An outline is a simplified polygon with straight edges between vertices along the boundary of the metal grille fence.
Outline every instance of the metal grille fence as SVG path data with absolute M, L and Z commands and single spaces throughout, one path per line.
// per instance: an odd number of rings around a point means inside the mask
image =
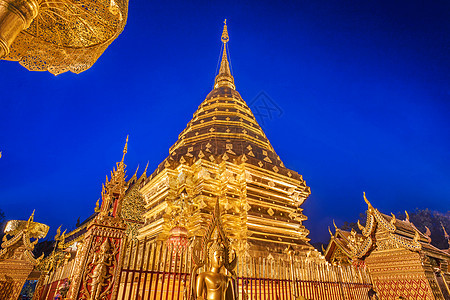
M 367 292 L 372 286 L 369 277 L 365 271 L 351 266 L 342 267 L 302 260 L 298 262 L 294 259 L 278 260 L 260 257 L 247 257 L 238 259 L 236 271 L 237 279 L 236 288 L 239 292 L 239 299 L 284 300 L 294 300 L 301 296 L 306 299 L 323 300 L 357 300 L 368 299 Z M 150 300 L 188 300 L 191 288 L 192 254 L 190 248 L 143 240 L 129 243 L 125 253 L 117 299 Z

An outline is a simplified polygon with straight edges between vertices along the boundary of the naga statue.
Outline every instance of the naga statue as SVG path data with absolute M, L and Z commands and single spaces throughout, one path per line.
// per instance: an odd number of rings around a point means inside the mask
M 14 300 L 18 299 L 22 288 L 29 275 L 35 267 L 41 262 L 43 255 L 39 258 L 35 258 L 32 252 L 39 239 L 43 238 L 48 234 L 49 226 L 41 223 L 34 222 L 34 210 L 28 221 L 22 220 L 12 220 L 7 223 L 4 232 L 5 234 L 2 240 L 0 252 L 0 299 L 5 300 Z

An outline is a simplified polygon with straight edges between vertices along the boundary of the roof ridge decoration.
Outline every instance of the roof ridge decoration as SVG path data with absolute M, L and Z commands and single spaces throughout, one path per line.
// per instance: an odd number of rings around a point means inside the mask
M 419 252 L 422 248 L 422 246 L 419 241 L 420 237 L 419 231 L 415 230 L 415 235 L 412 241 L 400 236 L 398 236 L 392 233 L 389 234 L 389 238 L 395 242 L 396 242 L 398 246 L 402 246 L 408 249 L 409 250 Z
M 354 257 L 361 258 L 367 255 L 370 250 L 372 249 L 373 241 L 372 237 L 374 234 L 378 224 L 385 230 L 388 231 L 388 238 L 399 247 L 403 247 L 409 250 L 419 252 L 422 248 L 420 241 L 420 234 L 419 232 L 412 223 L 410 223 L 415 233 L 412 241 L 397 234 L 397 228 L 395 224 L 397 220 L 395 215 L 391 213 L 391 220 L 389 221 L 375 208 L 372 205 L 367 198 L 364 191 L 363 195 L 364 199 L 368 206 L 366 226 L 364 227 L 358 222 L 358 227 L 366 238 L 360 246 L 354 252 Z
M 405 212 L 405 222 L 411 223 L 410 222 L 410 218 L 408 213 L 406 209 Z
M 363 235 L 363 236 L 368 237 L 372 234 L 375 227 L 374 225 L 375 223 L 375 219 L 371 212 L 375 209 L 373 207 L 370 203 L 366 197 L 365 192 L 363 192 L 363 196 L 365 201 L 368 205 L 368 212 L 366 215 L 366 224 L 364 228 L 362 225 L 361 226 L 359 219 L 357 222 L 358 227 L 361 231 Z
M 431 243 L 432 239 L 431 238 L 431 230 L 426 226 L 425 225 L 426 231 L 424 235 L 426 236 L 426 237 L 428 241 L 428 243 Z
M 449 246 L 449 250 L 450 248 L 450 237 L 445 228 L 442 222 L 441 221 L 441 226 L 443 230 L 445 239 L 447 239 L 448 244 Z
M 377 209 L 373 207 L 367 199 L 364 191 L 363 195 L 366 203 L 368 203 L 369 209 L 368 211 L 372 213 L 377 221 L 379 223 L 388 231 L 392 233 L 395 232 L 396 228 L 394 224 L 395 224 L 396 220 L 395 215 L 392 214 L 393 218 L 392 217 L 391 222 L 388 222 Z
M 101 218 L 106 216 L 110 216 L 115 217 L 120 215 L 121 206 L 121 202 L 126 191 L 128 187 L 128 184 L 126 180 L 126 166 L 124 160 L 127 150 L 128 140 L 129 136 L 127 134 L 125 145 L 123 151 L 123 155 L 121 161 L 116 163 L 116 167 L 111 172 L 111 177 L 109 180 L 107 175 L 106 180 L 104 184 L 102 184 L 102 202 L 100 208 L 98 209 L 98 205 L 96 205 L 96 213 L 97 209 Z

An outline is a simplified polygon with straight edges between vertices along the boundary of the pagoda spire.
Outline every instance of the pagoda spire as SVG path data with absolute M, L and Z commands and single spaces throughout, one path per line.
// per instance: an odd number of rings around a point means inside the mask
M 218 75 L 216 76 L 215 81 L 214 87 L 215 89 L 221 87 L 228 87 L 234 90 L 235 90 L 234 79 L 231 73 L 229 63 L 227 57 L 227 43 L 229 40 L 228 32 L 227 29 L 226 20 L 225 18 L 224 25 L 224 26 L 221 38 L 223 45 L 223 51 L 222 58 Z

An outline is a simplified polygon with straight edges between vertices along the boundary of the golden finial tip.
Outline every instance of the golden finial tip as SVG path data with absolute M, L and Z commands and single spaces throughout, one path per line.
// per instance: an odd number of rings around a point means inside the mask
M 227 29 L 226 20 L 225 18 L 223 31 L 221 39 L 224 44 L 226 44 L 229 40 L 228 32 Z
M 29 222 L 30 220 L 33 221 L 34 220 L 35 210 L 35 208 L 29 218 Z
M 121 162 L 123 163 L 125 155 L 127 152 L 127 147 L 129 136 L 130 135 L 127 135 L 126 140 L 126 141 L 123 151 L 123 155 L 122 160 Z

